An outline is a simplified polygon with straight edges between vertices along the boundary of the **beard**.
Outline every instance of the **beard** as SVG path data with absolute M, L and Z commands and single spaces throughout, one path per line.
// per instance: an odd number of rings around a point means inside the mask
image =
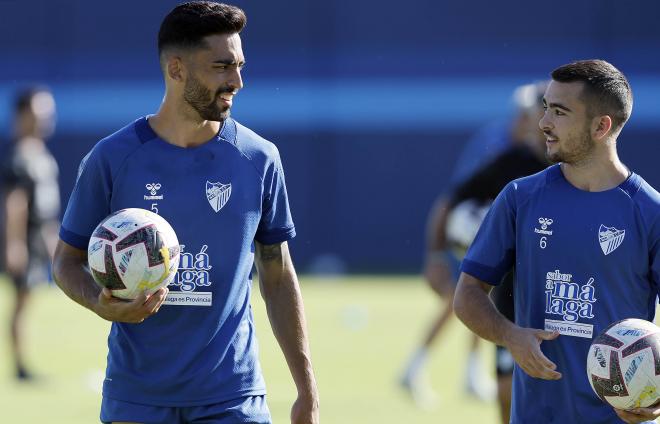
M 552 153 L 546 150 L 546 158 L 552 163 L 556 163 L 577 164 L 589 157 L 594 148 L 595 144 L 590 135 L 588 127 L 575 137 L 571 137 L 566 140 L 565 146 L 559 145 L 557 151 Z
M 196 78 L 191 73 L 185 84 L 183 96 L 184 101 L 190 105 L 199 115 L 203 120 L 216 121 L 221 122 L 227 119 L 230 114 L 230 107 L 220 107 L 216 102 L 217 98 L 222 94 L 228 92 L 233 92 L 233 90 L 228 88 L 219 88 L 215 94 L 208 89 Z

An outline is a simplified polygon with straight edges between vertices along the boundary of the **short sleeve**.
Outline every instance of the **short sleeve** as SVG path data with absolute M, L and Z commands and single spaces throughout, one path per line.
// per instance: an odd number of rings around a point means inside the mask
M 509 183 L 497 197 L 486 216 L 461 265 L 461 271 L 466 273 L 478 279 L 493 285 L 498 285 L 506 273 L 513 267 L 515 258 L 515 242 L 516 238 L 515 229 L 516 210 L 515 193 L 515 183 Z
M 86 250 L 91 235 L 96 227 L 110 212 L 110 207 L 112 184 L 112 178 L 109 164 L 103 160 L 101 152 L 97 145 L 81 162 L 75 185 L 68 202 L 60 230 L 60 238 L 67 243 L 82 250 Z
M 275 147 L 271 158 L 272 160 L 268 165 L 264 176 L 263 183 L 262 216 L 255 237 L 256 241 L 265 245 L 280 243 L 291 239 L 295 237 L 295 230 L 289 206 L 284 174 L 279 154 Z
M 20 188 L 28 190 L 32 187 L 32 181 L 29 176 L 24 162 L 20 160 L 11 151 L 2 153 L 6 153 L 3 158 L 0 172 L 3 186 L 6 191 L 16 188 Z

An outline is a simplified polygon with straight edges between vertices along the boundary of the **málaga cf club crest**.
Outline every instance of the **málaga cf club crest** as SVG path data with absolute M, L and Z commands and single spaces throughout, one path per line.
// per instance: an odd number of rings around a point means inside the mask
M 599 231 L 599 241 L 601 249 L 605 255 L 609 254 L 619 247 L 623 241 L 625 236 L 625 230 L 619 230 L 613 227 L 608 227 L 601 224 Z
M 231 183 L 227 184 L 217 183 L 212 183 L 208 181 L 206 183 L 206 194 L 208 202 L 216 213 L 225 206 L 230 197 L 231 193 Z

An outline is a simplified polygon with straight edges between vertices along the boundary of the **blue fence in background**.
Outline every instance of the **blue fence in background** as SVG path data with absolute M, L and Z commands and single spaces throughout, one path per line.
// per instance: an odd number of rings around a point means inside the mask
M 655 186 L 660 188 L 660 174 L 655 161 L 660 121 L 660 28 L 655 21 L 660 14 L 660 3 L 647 0 L 626 3 L 625 10 L 614 0 L 556 1 L 551 4 L 522 1 L 398 2 L 391 0 L 314 2 L 292 0 L 284 2 L 237 1 L 248 13 L 248 25 L 242 37 L 246 56 L 245 88 L 237 97 L 233 113 L 235 118 L 277 144 L 282 154 L 298 236 L 291 246 L 299 269 L 342 268 L 352 271 L 410 272 L 420 269 L 425 217 L 434 198 L 446 188 L 449 175 L 464 143 L 479 127 L 509 115 L 509 96 L 515 85 L 545 78 L 552 68 L 575 59 L 598 57 L 609 60 L 629 75 L 636 96 L 633 117 L 619 140 L 622 159 Z M 97 140 L 141 115 L 155 112 L 162 95 L 162 83 L 156 55 L 156 33 L 161 20 L 176 1 L 0 1 L 0 45 L 3 57 L 0 69 L 0 138 L 7 138 L 10 100 L 15 89 L 33 81 L 51 85 L 58 103 L 59 125 L 51 146 L 60 163 L 63 197 L 68 198 L 78 162 Z

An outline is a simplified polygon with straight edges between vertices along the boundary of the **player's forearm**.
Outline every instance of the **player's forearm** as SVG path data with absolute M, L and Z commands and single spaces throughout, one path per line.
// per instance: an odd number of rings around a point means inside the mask
M 454 308 L 456 316 L 471 330 L 481 337 L 502 346 L 508 346 L 509 341 L 508 339 L 515 325 L 500 313 L 496 308 L 488 296 L 489 288 L 487 284 L 467 274 L 462 273 L 459 280 L 454 299 Z
M 426 240 L 427 244 L 427 253 L 442 251 L 446 248 L 446 224 L 449 211 L 449 202 L 445 197 L 436 200 L 428 219 Z
M 86 261 L 84 257 L 80 256 L 75 256 L 62 252 L 61 241 L 56 248 L 53 263 L 53 277 L 56 283 L 65 294 L 73 300 L 83 306 L 93 311 L 100 293 L 101 289 L 95 282 L 85 267 Z
M 283 352 L 299 394 L 304 394 L 316 396 L 316 386 L 308 340 L 303 302 L 296 277 L 294 272 L 285 270 L 277 282 L 268 282 L 263 285 L 263 292 L 269 319 L 274 334 Z
M 41 236 L 46 246 L 49 258 L 52 260 L 59 238 L 58 236 L 60 224 L 56 221 L 50 221 L 43 224 L 41 230 Z
M 15 188 L 9 191 L 5 196 L 5 225 L 6 239 L 8 243 L 27 243 L 28 220 L 29 210 L 29 202 L 27 193 L 22 189 Z
M 5 260 L 9 274 L 14 276 L 23 275 L 27 272 L 29 257 L 27 237 L 28 229 L 28 202 L 27 193 L 21 189 L 13 189 L 6 194 L 5 205 L 5 220 L 4 224 L 5 232 L 5 247 L 4 245 Z
M 313 400 L 317 403 L 317 395 L 316 384 L 311 361 L 302 297 L 296 275 L 286 242 L 270 245 L 256 244 L 256 265 L 258 269 L 261 293 L 265 302 L 270 323 L 274 334 L 282 350 L 297 388 L 300 395 L 312 396 Z

